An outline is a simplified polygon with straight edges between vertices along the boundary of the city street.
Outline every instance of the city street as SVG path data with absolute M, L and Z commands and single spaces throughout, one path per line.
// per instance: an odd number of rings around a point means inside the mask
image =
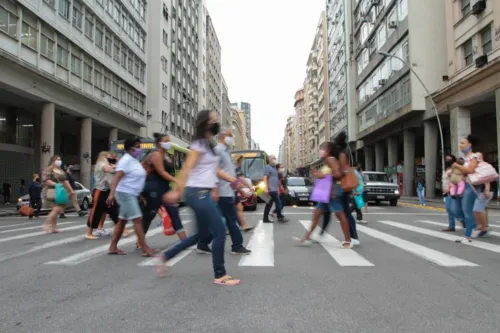
M 491 237 L 466 244 L 454 243 L 462 232 L 446 233 L 441 231 L 447 224 L 447 216 L 440 210 L 405 206 L 391 207 L 385 206 L 371 207 L 365 217 L 369 224 L 357 226 L 362 245 L 351 250 L 340 249 L 341 231 L 335 218 L 330 225 L 329 235 L 309 247 L 300 247 L 293 240 L 293 236 L 302 236 L 311 219 L 312 207 L 286 207 L 285 215 L 290 219 L 289 223 L 261 224 L 263 205 L 259 205 L 259 212 L 245 212 L 249 223 L 258 227 L 245 235 L 245 243 L 254 252 L 248 257 L 231 256 L 229 235 L 226 244 L 226 267 L 229 274 L 242 280 L 240 286 L 228 287 L 214 285 L 210 256 L 197 254 L 192 250 L 181 254 L 170 262 L 168 277 L 159 279 L 154 273 L 155 259 L 143 258 L 135 248 L 135 236 L 122 239 L 120 247 L 129 253 L 125 256 L 106 256 L 110 238 L 93 241 L 83 239 L 86 219 L 76 217 L 74 213 L 59 222 L 60 234 L 45 235 L 40 227 L 43 219 L 31 222 L 21 217 L 0 218 L 0 329 L 1 333 L 137 332 L 354 332 L 359 333 L 400 332 L 497 332 L 500 324 L 500 213 L 493 211 L 489 213 Z M 177 237 L 164 237 L 161 227 L 149 231 L 149 245 L 162 250 L 177 241 Z M 182 215 L 187 231 L 191 232 L 194 221 L 188 209 L 183 207 Z

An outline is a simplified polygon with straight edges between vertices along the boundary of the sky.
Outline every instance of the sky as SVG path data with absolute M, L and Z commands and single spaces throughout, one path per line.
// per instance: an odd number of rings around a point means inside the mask
M 226 82 L 231 102 L 248 102 L 252 105 L 251 126 L 252 137 L 266 153 L 278 155 L 280 142 L 283 138 L 287 117 L 294 114 L 294 96 L 296 91 L 302 88 L 306 73 L 306 64 L 321 14 L 326 5 L 326 0 L 207 0 L 207 7 L 215 28 L 221 47 L 222 72 Z

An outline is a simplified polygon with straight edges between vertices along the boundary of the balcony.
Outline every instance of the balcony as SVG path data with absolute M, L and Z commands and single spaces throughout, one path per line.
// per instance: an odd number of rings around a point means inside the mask
M 319 79 L 317 75 L 313 77 L 312 80 L 312 84 L 317 86 L 319 82 Z
M 314 90 L 313 93 L 313 97 L 318 98 L 319 95 L 318 90 Z

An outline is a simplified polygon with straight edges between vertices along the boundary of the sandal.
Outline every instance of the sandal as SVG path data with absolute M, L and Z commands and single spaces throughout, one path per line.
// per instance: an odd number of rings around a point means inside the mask
M 309 239 L 302 239 L 298 237 L 293 237 L 293 241 L 294 239 L 298 244 L 300 246 L 310 246 L 312 243 L 313 242 Z
M 164 256 L 162 255 L 158 255 L 157 258 L 159 262 L 156 269 L 158 277 L 165 277 L 167 274 L 167 261 L 166 261 Z
M 124 255 L 128 254 L 124 251 L 117 249 L 117 250 L 112 252 L 108 252 L 108 255 Z
M 351 249 L 353 246 L 352 242 L 350 242 L 342 241 L 341 246 L 341 248 L 346 249 Z
M 150 249 L 150 251 L 148 252 L 144 252 L 140 255 L 143 257 L 153 257 L 160 252 L 158 249 Z
M 213 283 L 219 285 L 235 286 L 240 284 L 240 280 L 234 279 L 231 276 L 227 275 L 223 277 L 218 279 L 214 279 Z
M 86 233 L 85 238 L 85 239 L 90 240 L 95 240 L 99 239 L 99 238 L 93 235 L 87 235 Z

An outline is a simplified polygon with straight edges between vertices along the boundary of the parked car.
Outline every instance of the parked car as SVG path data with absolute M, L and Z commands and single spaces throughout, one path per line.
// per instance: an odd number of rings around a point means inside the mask
M 91 191 L 78 182 L 75 182 L 75 190 L 78 202 L 82 210 L 87 211 L 92 205 L 92 195 Z M 22 205 L 30 205 L 30 198 L 28 193 L 18 199 L 16 207 L 18 211 Z M 67 209 L 73 208 L 71 204 L 67 205 Z M 43 203 L 41 211 L 46 211 L 49 209 L 43 208 Z
M 363 174 L 367 176 L 368 179 L 366 187 L 367 193 L 367 201 L 373 201 L 379 204 L 383 201 L 388 201 L 391 206 L 397 206 L 397 203 L 400 198 L 400 194 L 398 185 L 390 182 L 386 173 L 382 172 L 367 171 L 363 171 Z
M 302 177 L 288 177 L 285 181 L 286 188 L 289 193 L 285 196 L 286 200 L 286 204 L 290 203 L 291 204 L 309 204 L 311 200 L 309 200 L 312 190 L 313 184 L 309 179 Z

